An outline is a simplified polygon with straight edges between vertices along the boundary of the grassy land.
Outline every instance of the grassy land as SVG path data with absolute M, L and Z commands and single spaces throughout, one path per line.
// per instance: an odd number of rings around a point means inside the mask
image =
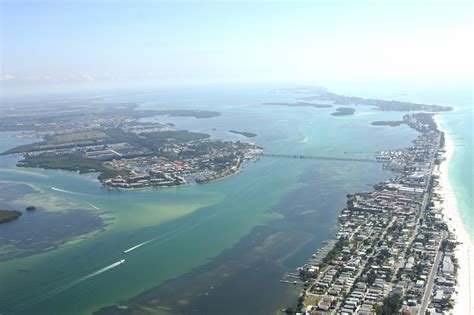
M 99 179 L 101 180 L 114 177 L 118 175 L 127 175 L 127 172 L 112 169 L 107 167 L 100 161 L 86 158 L 78 154 L 72 154 L 70 155 L 63 155 L 55 156 L 57 155 L 45 156 L 26 156 L 24 160 L 20 162 L 18 166 L 27 167 L 38 167 L 48 169 L 58 169 L 75 171 L 79 171 L 80 173 L 95 172 L 100 172 Z
M 56 136 L 47 138 L 46 141 L 43 141 L 25 145 L 18 146 L 8 150 L 3 154 L 24 153 L 31 152 L 41 150 L 48 150 L 66 148 L 71 148 L 75 146 L 82 146 L 93 145 L 97 143 L 97 140 L 103 140 L 109 138 L 104 132 L 100 131 L 86 131 L 82 132 L 77 132 L 68 134 L 56 135 Z
M 161 148 L 163 143 L 167 141 L 187 142 L 196 140 L 205 139 L 210 137 L 210 135 L 202 133 L 190 132 L 184 130 L 155 132 L 143 134 L 142 136 L 138 136 L 135 134 L 130 132 L 126 132 L 119 128 L 110 128 L 105 131 L 107 135 L 119 142 L 124 142 L 128 143 L 133 146 L 149 149 L 153 151 L 157 151 Z
M 320 300 L 321 300 L 321 296 L 317 295 L 308 294 L 305 296 L 304 305 L 306 307 L 312 304 L 312 306 L 317 305 Z
M 51 142 L 56 144 L 63 143 L 77 142 L 80 141 L 95 140 L 108 138 L 108 137 L 104 132 L 96 130 L 90 130 L 92 131 L 87 131 L 71 133 L 59 135 L 54 136 Z
M 0 223 L 4 223 L 18 219 L 22 214 L 22 213 L 18 211 L 2 210 L 0 208 Z

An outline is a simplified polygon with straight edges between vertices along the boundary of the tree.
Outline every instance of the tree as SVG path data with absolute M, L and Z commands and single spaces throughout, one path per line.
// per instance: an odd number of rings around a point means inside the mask
M 367 282 L 370 286 L 371 285 L 375 282 L 377 276 L 375 272 L 372 270 L 368 273 L 367 278 Z
M 379 315 L 394 315 L 399 314 L 399 310 L 400 310 L 403 304 L 402 299 L 400 294 L 394 294 L 384 299 L 382 305 L 377 306 L 376 310 L 376 314 Z

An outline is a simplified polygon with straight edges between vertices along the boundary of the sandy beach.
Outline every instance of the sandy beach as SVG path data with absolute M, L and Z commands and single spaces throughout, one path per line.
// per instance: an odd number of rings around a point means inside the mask
M 473 297 L 474 273 L 474 248 L 473 243 L 463 223 L 454 192 L 449 181 L 448 173 L 449 167 L 455 148 L 454 143 L 445 132 L 445 156 L 446 160 L 442 162 L 439 168 L 440 176 L 440 191 L 444 201 L 443 206 L 444 217 L 449 228 L 456 236 L 457 240 L 463 244 L 457 245 L 456 255 L 459 264 L 458 275 L 457 294 L 455 298 L 455 306 L 451 313 L 456 315 L 461 314 L 469 315 L 474 314 L 474 301 Z M 435 115 L 435 121 L 441 131 L 443 131 L 443 127 L 438 115 Z

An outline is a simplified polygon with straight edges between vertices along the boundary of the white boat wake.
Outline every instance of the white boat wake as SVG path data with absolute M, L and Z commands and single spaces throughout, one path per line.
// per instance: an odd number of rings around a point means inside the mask
M 57 288 L 57 289 L 52 291 L 52 295 L 55 295 L 66 290 L 75 286 L 86 280 L 96 276 L 107 271 L 117 267 L 125 262 L 125 259 L 122 259 L 118 261 L 98 270 L 94 272 L 89 274 L 61 287 Z
M 123 251 L 123 253 L 127 253 L 132 251 L 151 242 L 157 239 L 158 238 L 155 238 L 151 239 L 147 241 L 141 243 L 131 247 Z
M 71 282 L 50 291 L 45 294 L 38 297 L 21 305 L 21 306 L 14 311 L 16 311 L 29 305 L 35 304 L 61 293 L 91 278 L 101 274 L 107 271 L 117 267 L 125 262 L 125 258 L 120 260 L 89 274 Z
M 88 205 L 90 205 L 93 209 L 98 210 L 102 209 L 98 207 L 91 203 L 88 203 Z
M 77 193 L 61 189 L 55 187 L 51 187 L 51 191 L 52 190 L 60 192 L 68 193 L 73 194 L 77 194 Z

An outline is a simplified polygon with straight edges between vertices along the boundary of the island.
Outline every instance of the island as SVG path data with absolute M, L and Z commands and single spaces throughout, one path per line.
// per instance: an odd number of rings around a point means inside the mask
M 192 116 L 196 118 L 205 118 L 214 117 L 221 114 L 216 112 L 193 110 L 140 110 L 133 104 L 86 104 L 51 104 L 40 112 L 35 109 L 27 110 L 28 106 L 13 110 L 9 109 L 5 117 L 0 118 L 0 130 L 22 130 L 18 137 L 36 137 L 44 140 L 30 144 L 17 146 L 6 151 L 1 154 L 19 154 L 24 158 L 16 164 L 21 167 L 34 167 L 75 171 L 82 173 L 98 172 L 98 178 L 106 187 L 125 188 L 140 188 L 150 186 L 166 187 L 187 185 L 194 182 L 201 183 L 222 178 L 238 172 L 244 164 L 262 153 L 263 149 L 254 143 L 238 141 L 225 141 L 217 139 L 211 139 L 209 134 L 176 129 L 174 125 L 155 122 L 142 122 L 140 118 L 162 115 L 175 116 Z M 257 135 L 241 132 L 244 136 L 249 137 Z
M 23 214 L 19 211 L 13 210 L 6 210 L 0 209 L 0 223 L 6 223 L 17 219 Z
M 354 115 L 355 111 L 355 109 L 347 107 L 340 107 L 336 109 L 337 110 L 330 115 L 334 116 L 345 116 Z
M 27 208 L 26 206 L 26 211 L 27 211 L 31 212 L 36 210 L 36 207 L 34 206 L 28 206 Z
M 242 135 L 246 137 L 256 137 L 257 135 L 257 134 L 249 132 L 242 131 L 230 130 L 228 131 L 231 133 L 238 134 Z

